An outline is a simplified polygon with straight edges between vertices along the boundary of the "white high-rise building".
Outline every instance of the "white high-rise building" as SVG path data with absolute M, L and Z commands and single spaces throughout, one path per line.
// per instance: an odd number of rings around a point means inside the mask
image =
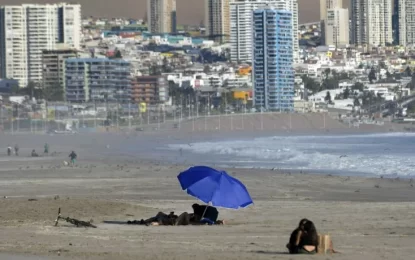
M 151 33 L 169 33 L 176 32 L 177 23 L 176 18 L 177 20 L 176 7 L 176 0 L 147 0 L 147 8 L 148 24 L 148 28 Z
M 388 43 L 393 43 L 392 26 L 392 4 L 390 0 L 350 0 L 352 18 L 351 38 L 353 44 L 373 47 L 384 46 Z
M 415 44 L 415 0 L 398 0 L 399 2 L 398 10 L 399 20 L 399 44 L 403 46 L 411 45 Z
M 327 15 L 324 23 L 325 25 L 325 45 L 333 45 L 337 47 L 340 46 L 345 46 L 349 44 L 349 13 L 348 9 L 338 8 L 328 9 L 326 13 Z
M 229 14 L 230 2 L 234 0 L 205 0 L 205 21 L 204 21 L 206 29 L 206 34 L 212 36 L 221 36 L 219 37 L 214 37 L 221 42 L 225 42 L 229 39 L 230 27 L 230 18 Z
M 297 0 L 236 0 L 230 3 L 230 29 L 231 57 L 231 61 L 236 62 L 252 62 L 253 54 L 253 11 L 258 9 L 267 8 L 265 7 L 274 8 L 280 10 L 286 10 L 292 12 L 293 36 L 293 56 L 294 62 L 298 62 L 299 58 L 298 27 L 298 4 Z
M 338 8 L 342 8 L 343 2 L 343 0 L 320 0 L 320 15 L 321 35 L 321 41 L 322 45 L 328 45 L 332 44 L 330 43 L 325 42 L 326 36 L 326 22 L 327 14 L 328 10 Z
M 54 50 L 56 45 L 64 43 L 70 47 L 76 49 L 80 48 L 81 34 L 81 6 L 78 4 L 48 4 L 44 5 L 36 4 L 27 4 L 10 6 L 1 6 L 0 11 L 0 77 L 5 78 L 12 78 L 19 81 L 19 87 L 26 87 L 29 81 L 38 82 L 42 81 L 42 50 Z
M 327 11 L 330 9 L 339 8 L 343 8 L 343 0 L 320 0 L 320 20 L 323 21 L 326 19 L 327 15 Z

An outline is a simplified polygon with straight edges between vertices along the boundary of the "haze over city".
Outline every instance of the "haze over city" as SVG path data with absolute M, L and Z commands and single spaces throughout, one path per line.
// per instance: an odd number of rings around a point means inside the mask
M 82 14 L 85 16 L 108 17 L 120 17 L 143 18 L 146 11 L 146 0 L 120 0 L 116 1 L 112 0 L 80 0 L 71 2 L 82 4 Z M 177 0 L 178 18 L 178 22 L 182 24 L 199 24 L 203 17 L 204 13 L 203 0 Z M 299 4 L 299 23 L 319 21 L 319 0 L 298 0 Z M 0 0 L 0 5 L 4 5 L 28 3 L 54 3 L 63 2 L 60 0 Z M 348 6 L 350 0 L 344 0 L 344 6 Z

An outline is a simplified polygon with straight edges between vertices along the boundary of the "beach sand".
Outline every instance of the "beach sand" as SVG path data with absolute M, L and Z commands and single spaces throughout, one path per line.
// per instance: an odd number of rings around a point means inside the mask
M 0 252 L 75 259 L 268 259 L 293 259 L 297 257 L 286 254 L 285 245 L 292 230 L 303 216 L 313 220 L 321 233 L 328 233 L 332 236 L 335 248 L 342 253 L 325 258 L 348 259 L 408 259 L 415 254 L 415 228 L 413 224 L 415 191 L 410 180 L 384 179 L 374 179 L 293 173 L 277 171 L 248 169 L 227 169 L 230 174 L 240 179 L 247 185 L 255 204 L 243 210 L 220 210 L 220 217 L 228 221 L 226 226 L 153 227 L 107 224 L 102 221 L 124 221 L 149 217 L 160 211 L 167 212 L 174 211 L 178 213 L 191 210 L 191 204 L 197 201 L 180 190 L 176 175 L 187 166 L 164 166 L 147 161 L 133 162 L 117 160 L 101 162 L 96 160 L 83 161 L 75 168 L 64 167 L 58 168 L 56 162 L 32 161 L 28 169 L 19 169 L 21 163 L 14 161 L 2 162 L 0 189 Z M 77 228 L 63 221 L 57 227 L 53 227 L 59 206 L 63 215 L 88 220 L 93 219 L 98 229 Z M 301 259 L 315 258 L 306 256 Z
M 223 226 L 166 226 L 152 227 L 104 223 L 114 221 L 124 221 L 151 217 L 160 211 L 180 213 L 184 211 L 191 211 L 191 205 L 198 201 L 181 190 L 176 175 L 190 166 L 161 162 L 163 158 L 146 159 L 121 155 L 105 155 L 106 146 L 115 147 L 120 140 L 129 141 L 129 135 L 89 135 L 59 136 L 0 135 L 0 147 L 19 142 L 21 149 L 21 157 L 0 156 L 0 259 L 36 260 L 41 259 L 214 259 L 313 259 L 317 256 L 293 256 L 286 253 L 285 245 L 292 230 L 297 226 L 300 219 L 305 217 L 314 221 L 319 232 L 331 234 L 335 248 L 340 254 L 328 255 L 323 259 L 411 259 L 415 253 L 415 227 L 413 223 L 415 208 L 415 189 L 410 179 L 382 179 L 297 173 L 284 170 L 227 169 L 228 173 L 246 183 L 255 204 L 239 211 L 220 209 L 220 218 L 226 220 L 227 224 Z M 98 229 L 77 228 L 61 220 L 57 228 L 53 224 L 60 206 L 63 215 L 87 221 L 91 219 Z M 53 155 L 33 159 L 26 156 L 36 147 L 40 151 L 45 141 L 49 142 Z M 79 156 L 78 165 L 73 168 L 63 166 L 63 162 L 74 148 Z M 144 136 L 141 143 L 163 142 L 163 136 L 152 133 Z M 173 140 L 185 140 L 189 137 L 183 132 L 179 135 L 168 135 Z

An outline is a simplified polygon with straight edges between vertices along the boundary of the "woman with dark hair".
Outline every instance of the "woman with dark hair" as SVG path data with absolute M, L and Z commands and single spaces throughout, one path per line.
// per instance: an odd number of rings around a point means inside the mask
M 317 253 L 319 241 L 317 231 L 312 221 L 303 218 L 300 222 L 298 227 L 292 233 L 290 237 L 290 241 L 287 247 L 289 250 L 290 254 L 313 254 Z
M 304 231 L 300 238 L 299 244 L 298 247 L 299 247 L 298 252 L 304 254 L 313 254 L 317 253 L 318 249 L 319 241 L 318 234 L 315 226 L 313 222 L 311 221 L 307 221 L 304 225 Z

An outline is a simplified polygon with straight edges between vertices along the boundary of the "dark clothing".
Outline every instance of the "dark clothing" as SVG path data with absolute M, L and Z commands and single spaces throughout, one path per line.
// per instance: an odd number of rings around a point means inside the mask
M 73 160 L 77 158 L 77 156 L 73 151 L 69 156 L 71 160 Z
M 289 244 L 287 246 L 288 249 L 290 254 L 297 254 L 298 252 L 299 247 L 297 245 L 296 247 L 297 237 L 300 231 L 300 228 L 297 228 L 292 232 L 289 240 Z
M 289 244 L 287 244 L 287 248 L 288 248 L 290 254 L 315 254 L 317 251 L 318 246 L 319 242 L 318 241 L 318 237 L 316 237 L 307 233 L 299 228 L 296 228 L 292 233 L 290 237 Z M 310 251 L 308 251 L 303 248 L 306 246 L 314 246 L 316 250 Z M 301 232 L 300 239 L 298 245 L 296 245 L 299 232 Z
M 157 222 L 161 225 L 175 225 L 178 216 L 173 213 L 175 212 L 172 212 L 168 215 L 162 212 L 160 212 L 155 216 L 146 220 L 142 220 L 142 223 L 147 225 L 152 223 L 153 222 Z
M 318 245 L 318 241 L 314 241 L 316 240 L 312 238 L 312 237 L 305 233 L 305 234 L 302 235 L 300 240 L 299 247 L 309 246 L 313 246 L 317 247 Z
M 216 222 L 218 218 L 219 213 L 217 209 L 214 207 L 206 205 L 198 205 L 193 207 L 194 215 L 195 215 L 195 219 L 199 221 L 203 218 L 206 218 L 212 221 L 212 222 Z

